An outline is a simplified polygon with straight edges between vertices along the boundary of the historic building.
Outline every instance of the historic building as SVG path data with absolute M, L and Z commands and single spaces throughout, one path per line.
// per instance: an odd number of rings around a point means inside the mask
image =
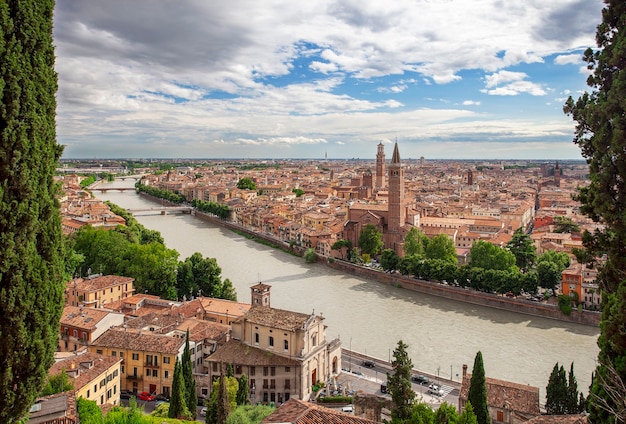
M 273 402 L 282 403 L 292 398 L 308 400 L 312 393 L 313 385 L 320 381 L 326 382 L 341 372 L 341 343 L 337 340 L 327 341 L 324 317 L 315 313 L 305 314 L 270 307 L 270 285 L 259 283 L 251 287 L 252 303 L 250 310 L 239 319 L 232 321 L 232 339 L 221 347 L 206 359 L 211 380 L 217 380 L 227 364 L 232 365 L 235 377 L 247 374 L 249 381 L 251 402 Z

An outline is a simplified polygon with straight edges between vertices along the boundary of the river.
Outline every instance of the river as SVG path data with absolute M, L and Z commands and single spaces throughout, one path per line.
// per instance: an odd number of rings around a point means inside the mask
M 147 228 L 160 231 L 168 247 L 178 250 L 181 260 L 196 252 L 215 258 L 222 270 L 222 278 L 229 278 L 236 289 L 239 301 L 250 302 L 250 286 L 260 282 L 271 285 L 271 306 L 306 313 L 322 314 L 326 319 L 328 340 L 339 336 L 344 347 L 388 361 L 400 339 L 407 345 L 414 367 L 432 375 L 459 380 L 463 364 L 467 364 L 471 371 L 476 351 L 482 351 L 486 376 L 539 387 L 541 391 L 541 403 L 545 404 L 545 388 L 554 364 L 558 362 L 568 370 L 573 361 L 579 390 L 587 394 L 598 351 L 596 343 L 599 332 L 597 328 L 502 311 L 422 294 L 343 274 L 320 264 L 308 264 L 302 259 L 251 241 L 228 230 L 189 215 L 173 214 L 169 215 L 139 215 L 135 218 Z M 148 208 L 156 205 L 131 191 L 111 191 L 105 193 L 95 192 L 96 196 L 125 208 Z M 111 183 L 116 187 L 131 184 L 127 181 Z

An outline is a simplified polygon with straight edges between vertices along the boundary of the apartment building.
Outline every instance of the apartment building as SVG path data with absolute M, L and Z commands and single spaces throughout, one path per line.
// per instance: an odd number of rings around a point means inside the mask
M 91 308 L 72 306 L 66 306 L 63 311 L 60 321 L 60 334 L 58 350 L 62 352 L 84 350 L 90 342 L 98 337 L 111 327 L 123 324 L 124 320 L 124 314 L 102 309 Z
M 134 291 L 134 278 L 111 275 L 104 276 L 100 274 L 96 274 L 83 278 L 75 278 L 68 283 L 65 290 L 65 305 L 74 306 L 80 306 L 98 308 L 102 307 L 105 303 L 109 303 L 130 297 Z
M 49 371 L 50 376 L 57 375 L 63 372 L 67 373 L 69 380 L 73 383 L 74 387 L 75 399 L 82 398 L 93 401 L 98 405 L 110 404 L 119 406 L 120 402 L 122 358 L 102 355 L 94 353 L 83 353 L 57 362 L 53 364 Z

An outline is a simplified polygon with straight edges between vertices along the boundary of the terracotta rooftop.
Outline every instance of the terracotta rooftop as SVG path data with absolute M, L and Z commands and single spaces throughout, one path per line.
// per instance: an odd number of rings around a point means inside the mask
M 105 356 L 94 353 L 87 352 L 82 354 L 71 357 L 53 364 L 48 373 L 50 375 L 55 375 L 59 374 L 63 371 L 78 370 L 76 376 L 74 377 L 68 373 L 74 384 L 74 390 L 78 390 L 91 382 L 117 363 L 121 363 L 123 358 L 110 356 Z
M 535 417 L 525 422 L 525 424 L 586 424 L 589 422 L 587 416 L 582 414 L 580 415 L 543 415 Z
M 214 362 L 224 362 L 252 366 L 297 366 L 301 364 L 296 360 L 264 350 L 250 346 L 236 340 L 230 340 L 222 346 L 215 352 L 208 357 L 208 360 Z
M 123 284 L 129 283 L 133 283 L 134 279 L 129 277 L 110 275 L 105 276 L 93 276 L 85 278 L 78 278 L 71 281 L 67 286 L 79 290 L 88 291 L 86 292 L 101 290 L 106 288 L 113 287 Z
M 145 332 L 141 333 L 126 331 L 122 329 L 109 329 L 94 341 L 92 343 L 93 347 L 119 348 L 137 351 L 161 353 L 174 355 L 178 354 L 185 342 L 185 339 L 171 336 L 154 334 Z
M 541 415 L 539 403 L 539 388 L 537 387 L 500 380 L 486 377 L 487 401 L 488 406 L 502 408 L 505 404 L 507 409 L 511 409 L 512 411 L 535 415 Z M 463 378 L 459 396 L 460 399 L 467 400 L 470 384 L 471 374 L 467 373 Z
M 249 322 L 265 326 L 271 326 L 277 329 L 291 331 L 295 331 L 302 328 L 311 315 L 291 311 L 273 308 L 266 306 L 255 306 L 250 309 L 243 319 Z
M 96 329 L 98 323 L 112 311 L 93 308 L 70 306 L 65 306 L 62 313 L 60 324 L 63 325 L 86 330 L 92 330 Z
M 356 417 L 348 414 L 314 404 L 301 401 L 294 398 L 291 398 L 262 421 L 263 424 L 283 423 L 300 424 L 369 424 L 377 422 L 362 418 Z

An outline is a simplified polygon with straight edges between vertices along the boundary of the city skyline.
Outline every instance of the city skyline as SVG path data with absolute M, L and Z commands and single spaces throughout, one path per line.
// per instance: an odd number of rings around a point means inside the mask
M 342 1 L 285 4 L 241 1 L 217 6 L 211 2 L 90 2 L 56 2 L 54 29 L 59 84 L 57 116 L 58 143 L 65 145 L 64 158 L 325 158 L 331 159 L 372 158 L 379 141 L 390 151 L 392 142 L 399 141 L 404 158 L 453 159 L 478 159 L 581 160 L 580 149 L 572 142 L 575 123 L 561 111 L 567 96 L 578 97 L 586 88 L 587 69 L 581 59 L 584 49 L 594 46 L 595 26 L 600 23 L 602 2 L 576 0 L 515 4 L 486 0 L 467 5 L 451 0 L 385 3 Z

